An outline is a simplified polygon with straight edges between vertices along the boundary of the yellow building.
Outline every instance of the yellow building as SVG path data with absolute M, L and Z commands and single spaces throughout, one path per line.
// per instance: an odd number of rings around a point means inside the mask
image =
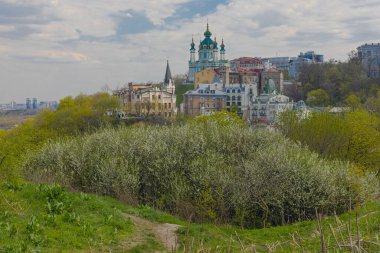
M 198 88 L 200 83 L 205 84 L 210 84 L 214 83 L 216 78 L 218 78 L 218 75 L 213 68 L 207 68 L 195 73 L 194 88 L 196 89 Z

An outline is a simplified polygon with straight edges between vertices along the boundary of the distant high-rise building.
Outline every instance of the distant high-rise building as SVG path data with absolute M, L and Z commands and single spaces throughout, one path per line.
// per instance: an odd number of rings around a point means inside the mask
M 278 57 L 262 58 L 263 63 L 264 62 L 268 62 L 272 65 L 283 71 L 287 71 L 288 72 L 290 77 L 295 79 L 298 77 L 300 66 L 304 64 L 319 63 L 323 63 L 324 61 L 324 55 L 320 54 L 316 54 L 315 51 L 308 51 L 304 53 L 302 52 L 297 56 L 299 57 Z
M 26 109 L 28 110 L 32 109 L 31 100 L 32 99 L 28 98 L 26 100 Z
M 38 107 L 37 99 L 35 98 L 33 98 L 32 101 L 32 109 L 37 109 Z
M 323 63 L 324 61 L 324 55 L 318 54 L 317 54 L 313 51 L 308 51 L 304 53 L 301 52 L 299 56 L 300 57 L 307 59 L 313 60 L 311 61 L 314 63 Z
M 290 61 L 289 66 L 289 76 L 294 79 L 297 79 L 299 74 L 300 68 L 302 65 L 316 63 L 323 63 L 324 61 L 324 56 L 320 54 L 317 54 L 313 51 L 309 51 L 305 53 L 301 52 L 297 58 Z
M 358 54 L 358 56 L 365 69 L 367 76 L 372 78 L 376 78 L 380 76 L 380 43 L 375 44 L 373 43 L 371 44 L 366 44 L 362 45 L 357 48 Z

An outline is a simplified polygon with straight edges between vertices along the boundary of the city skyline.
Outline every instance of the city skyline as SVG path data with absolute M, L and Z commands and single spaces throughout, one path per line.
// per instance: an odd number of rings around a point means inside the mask
M 243 56 L 265 57 L 278 56 L 295 56 L 304 51 L 314 50 L 325 55 L 327 59 L 345 60 L 349 52 L 364 43 L 380 42 L 380 31 L 375 27 L 380 19 L 380 3 L 376 1 L 354 1 L 332 0 L 327 3 L 321 0 L 305 1 L 297 0 L 290 3 L 282 1 L 215 0 L 205 1 L 196 0 L 150 1 L 133 0 L 129 1 L 95 1 L 89 5 L 83 0 L 50 1 L 46 0 L 0 0 L 0 104 L 12 101 L 23 102 L 28 97 L 39 97 L 44 100 L 57 100 L 65 96 L 99 91 L 106 85 L 113 89 L 120 87 L 130 81 L 142 82 L 151 81 L 162 81 L 167 58 L 169 60 L 173 75 L 187 73 L 191 38 L 194 37 L 196 45 L 203 36 L 208 19 L 211 31 L 220 43 L 223 36 L 226 47 L 226 58 L 230 60 Z

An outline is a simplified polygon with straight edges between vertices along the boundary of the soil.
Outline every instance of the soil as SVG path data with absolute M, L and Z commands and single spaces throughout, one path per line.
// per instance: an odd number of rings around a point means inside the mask
M 175 224 L 162 223 L 158 223 L 154 222 L 135 216 L 128 214 L 124 214 L 125 217 L 130 219 L 134 224 L 136 228 L 136 237 L 134 238 L 132 247 L 136 246 L 144 241 L 144 238 L 148 235 L 154 235 L 155 239 L 164 245 L 168 252 L 172 252 L 178 248 L 178 244 L 176 232 L 180 226 Z

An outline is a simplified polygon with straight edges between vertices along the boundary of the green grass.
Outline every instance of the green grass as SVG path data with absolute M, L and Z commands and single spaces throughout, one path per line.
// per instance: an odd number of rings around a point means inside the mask
M 128 247 L 127 242 L 133 240 L 135 228 L 133 224 L 129 219 L 125 219 L 122 214 L 126 209 L 125 205 L 111 198 L 85 194 L 69 192 L 59 186 L 54 185 L 50 186 L 42 185 L 38 186 L 30 184 L 19 185 L 3 184 L 0 189 L 0 252 L 76 252 L 80 251 L 103 252 L 124 252 Z M 163 248 L 153 239 L 146 243 L 142 243 L 139 247 L 148 247 L 152 249 Z
M 0 252 L 90 252 L 154 252 L 164 250 L 163 245 L 157 241 L 156 236 L 150 232 L 143 234 L 136 234 L 138 230 L 129 219 L 124 218 L 123 213 L 127 213 L 160 223 L 171 223 L 181 225 L 178 234 L 180 253 L 185 248 L 201 249 L 222 252 L 240 252 L 244 248 L 246 252 L 252 252 L 253 247 L 259 252 L 320 252 L 321 245 L 317 222 L 313 221 L 300 222 L 292 225 L 273 227 L 262 229 L 241 229 L 234 226 L 206 224 L 195 224 L 184 221 L 165 213 L 146 206 L 132 207 L 125 205 L 114 199 L 107 197 L 101 197 L 89 194 L 70 192 L 57 185 L 9 184 L 1 184 L 0 189 Z M 357 233 L 356 228 L 356 213 L 358 217 L 358 222 L 362 239 L 379 244 L 380 230 L 380 201 L 374 201 L 347 214 L 336 217 L 326 217 L 322 219 L 323 231 L 327 247 L 331 249 L 336 249 L 337 245 L 329 227 L 330 223 L 339 241 L 348 243 L 348 236 L 347 227 L 350 219 L 352 237 L 355 242 Z M 380 248 L 377 244 L 366 245 L 367 252 L 376 252 Z M 338 225 L 342 228 L 342 234 L 338 233 Z
M 204 224 L 194 224 L 180 220 L 172 216 L 145 206 L 141 206 L 137 208 L 127 208 L 125 212 L 154 221 L 162 223 L 171 223 L 178 224 L 182 226 L 177 233 L 181 252 L 184 246 L 187 250 L 191 248 L 207 250 L 222 252 L 228 252 L 229 248 L 233 252 L 241 251 L 243 246 L 246 252 L 252 252 L 253 247 L 259 252 L 321 252 L 321 238 L 316 221 L 306 221 L 284 226 L 273 227 L 262 229 L 241 229 L 236 227 L 224 225 Z M 335 234 L 338 238 L 339 242 L 343 245 L 342 237 L 347 245 L 349 236 L 347 230 L 348 221 L 350 220 L 351 228 L 351 235 L 355 238 L 357 234 L 356 225 L 356 213 L 358 216 L 358 222 L 360 229 L 361 238 L 370 242 L 380 243 L 380 201 L 373 201 L 360 208 L 354 210 L 349 214 L 345 214 L 338 217 L 326 217 L 322 219 L 323 233 L 326 241 L 326 245 L 330 250 L 335 248 L 336 252 L 347 252 L 345 251 L 337 251 L 337 245 L 330 229 L 331 224 Z M 368 252 L 377 252 L 380 248 L 379 246 L 369 245 L 365 245 Z M 340 237 L 340 235 L 337 229 L 339 223 L 342 233 Z
M 183 94 L 190 90 L 192 90 L 194 89 L 194 85 L 185 85 L 179 84 L 181 85 L 176 85 L 176 105 L 179 106 L 183 101 Z

